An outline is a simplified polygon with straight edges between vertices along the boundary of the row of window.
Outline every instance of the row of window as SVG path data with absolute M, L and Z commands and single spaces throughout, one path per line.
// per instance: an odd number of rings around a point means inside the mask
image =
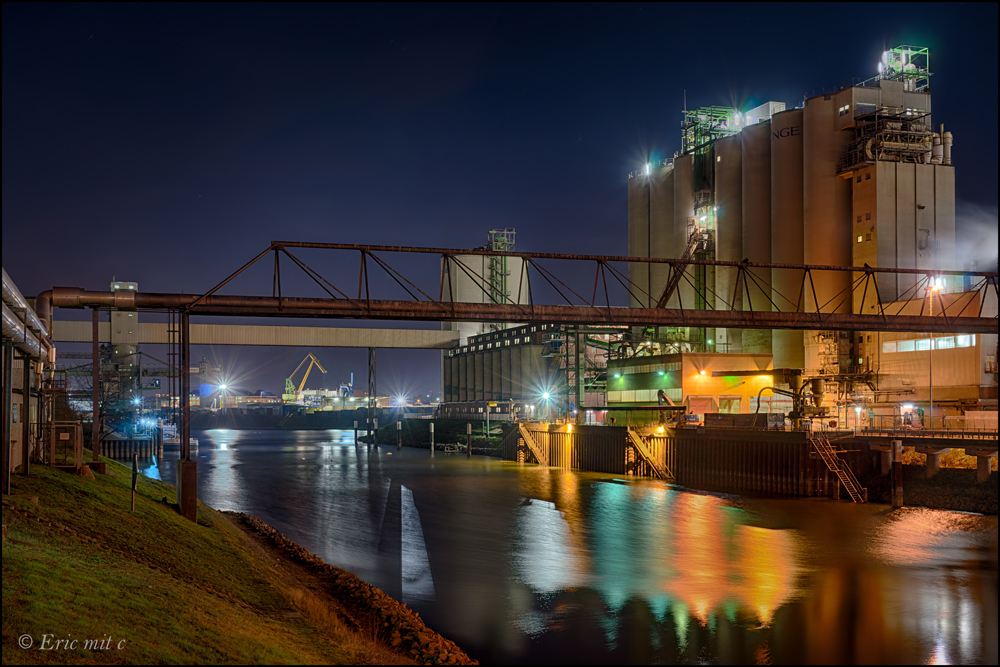
M 672 362 L 668 363 L 658 363 L 609 369 L 614 373 L 623 375 L 626 374 L 632 374 L 651 373 L 661 371 L 680 371 L 682 366 L 681 362 Z
M 865 220 L 870 222 L 871 218 L 871 214 L 870 212 L 865 214 Z M 858 223 L 862 222 L 862 216 L 858 214 L 857 219 L 856 219 Z
M 888 341 L 882 343 L 882 353 L 926 351 L 931 349 L 931 341 L 934 341 L 934 349 L 946 349 L 970 347 L 975 346 L 975 334 L 951 336 L 931 339 Z
M 871 180 L 871 172 L 869 172 L 871 171 L 865 172 L 865 180 Z M 862 181 L 862 175 L 859 173 L 856 178 L 856 182 L 859 183 Z M 859 220 L 860 222 L 860 217 Z
M 607 399 L 608 403 L 638 402 L 658 402 L 657 389 L 639 389 L 637 390 L 608 390 L 607 395 Z M 671 388 L 663 390 L 666 396 L 673 402 L 678 403 L 683 400 L 683 392 L 682 388 Z

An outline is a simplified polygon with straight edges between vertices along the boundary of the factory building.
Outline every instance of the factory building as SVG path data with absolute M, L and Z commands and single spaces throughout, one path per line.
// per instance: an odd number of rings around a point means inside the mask
M 902 45 L 884 52 L 876 75 L 868 80 L 807 95 L 799 108 L 771 101 L 743 113 L 729 107 L 708 107 L 685 111 L 681 129 L 681 149 L 671 158 L 643 165 L 628 176 L 628 252 L 629 256 L 822 265 L 892 267 L 934 270 L 959 268 L 955 256 L 955 175 L 952 157 L 952 133 L 932 122 L 928 49 Z M 756 278 L 737 289 L 735 267 L 691 267 L 687 276 L 704 290 L 669 275 L 669 264 L 631 264 L 629 278 L 637 287 L 629 305 L 750 310 L 826 309 L 844 313 L 860 306 L 861 293 L 852 296 L 850 272 L 814 273 L 815 291 L 801 289 L 801 271 L 753 269 Z M 826 376 L 828 398 L 845 400 L 875 374 L 875 385 L 896 368 L 872 366 L 861 349 L 866 335 L 835 331 L 775 331 L 665 328 L 632 334 L 644 336 L 655 348 L 668 344 L 683 352 L 773 354 L 773 368 L 802 369 L 807 376 Z M 878 289 L 883 301 L 910 299 L 927 284 L 921 277 L 878 276 Z M 937 290 L 959 292 L 963 285 L 938 278 Z

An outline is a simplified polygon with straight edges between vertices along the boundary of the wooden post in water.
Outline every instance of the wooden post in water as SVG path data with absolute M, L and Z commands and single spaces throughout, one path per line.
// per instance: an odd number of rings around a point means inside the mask
M 431 457 L 434 457 L 434 423 L 430 422 L 429 426 L 430 440 L 430 453 Z
M 467 423 L 467 457 L 471 457 L 471 442 L 472 434 L 471 436 L 472 430 L 471 423 Z
M 398 419 L 396 423 L 397 427 L 397 450 L 401 449 L 401 443 L 402 423 Z
M 358 443 L 358 421 L 354 419 L 354 442 L 356 446 Z

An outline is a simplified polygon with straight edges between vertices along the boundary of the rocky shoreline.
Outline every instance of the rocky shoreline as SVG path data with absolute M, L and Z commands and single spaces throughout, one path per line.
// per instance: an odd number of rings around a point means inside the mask
M 329 592 L 347 607 L 351 616 L 345 620 L 358 627 L 375 627 L 387 645 L 422 664 L 479 665 L 454 643 L 426 626 L 418 614 L 382 591 L 347 571 L 330 565 L 282 534 L 270 525 L 251 515 L 237 512 L 223 512 L 240 528 L 274 548 L 291 561 L 306 568 L 323 581 Z

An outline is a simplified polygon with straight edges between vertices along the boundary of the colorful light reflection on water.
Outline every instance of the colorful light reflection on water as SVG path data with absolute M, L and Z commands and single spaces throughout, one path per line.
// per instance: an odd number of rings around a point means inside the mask
M 253 512 L 329 562 L 348 568 L 411 605 L 432 625 L 484 662 L 559 663 L 812 663 L 997 663 L 997 518 L 919 509 L 898 510 L 821 500 L 758 500 L 689 492 L 660 482 L 525 466 L 488 459 L 385 448 L 373 455 L 350 442 L 350 432 L 209 432 L 198 434 L 200 496 L 213 507 Z M 174 478 L 171 453 L 154 467 L 168 482 Z

